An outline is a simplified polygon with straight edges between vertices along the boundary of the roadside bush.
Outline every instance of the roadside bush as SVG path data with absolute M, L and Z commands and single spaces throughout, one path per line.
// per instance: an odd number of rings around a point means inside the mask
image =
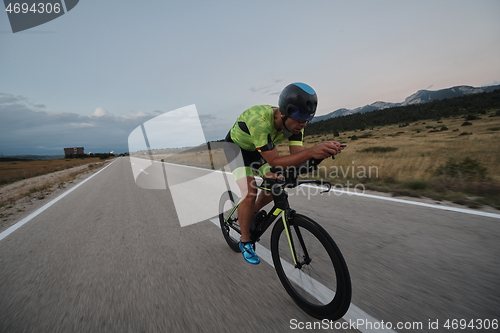
M 380 153 L 389 152 L 395 151 L 399 148 L 394 147 L 390 147 L 374 146 L 375 147 L 371 147 L 360 150 L 359 152 L 378 153 Z
M 487 173 L 487 169 L 481 165 L 479 161 L 470 157 L 466 157 L 460 161 L 450 158 L 445 164 L 440 166 L 435 170 L 434 175 L 440 177 L 445 177 L 459 180 L 474 181 L 481 181 L 486 180 Z
M 419 198 L 420 196 L 420 194 L 414 191 L 408 189 L 396 188 L 397 189 L 392 189 L 391 192 L 392 196 L 403 196 Z
M 428 188 L 429 186 L 429 182 L 425 180 L 412 180 L 405 183 L 405 187 L 406 187 L 412 190 L 424 190 Z
M 468 115 L 464 118 L 468 121 L 472 120 L 476 120 L 480 119 L 480 118 L 474 115 L 470 114 Z

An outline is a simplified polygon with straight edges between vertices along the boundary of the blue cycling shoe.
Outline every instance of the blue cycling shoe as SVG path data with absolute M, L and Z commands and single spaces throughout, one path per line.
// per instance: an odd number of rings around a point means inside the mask
M 260 263 L 260 259 L 255 252 L 254 248 L 254 244 L 250 241 L 246 242 L 241 242 L 241 240 L 238 244 L 241 251 L 245 260 L 249 263 L 252 264 L 258 264 Z

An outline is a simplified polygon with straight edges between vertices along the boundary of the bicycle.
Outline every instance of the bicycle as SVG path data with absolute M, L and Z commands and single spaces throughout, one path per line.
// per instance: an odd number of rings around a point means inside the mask
M 289 295 L 301 309 L 315 318 L 335 320 L 342 318 L 349 308 L 352 290 L 350 277 L 347 265 L 340 250 L 332 238 L 323 227 L 311 219 L 294 211 L 290 206 L 286 189 L 293 188 L 303 184 L 312 184 L 325 185 L 329 188 L 321 193 L 330 191 L 332 185 L 328 182 L 317 180 L 297 180 L 298 176 L 315 170 L 322 160 L 312 159 L 305 166 L 283 170 L 272 168 L 272 172 L 283 175 L 281 179 L 265 178 L 259 188 L 272 193 L 274 205 L 269 212 L 261 211 L 256 214 L 251 229 L 251 240 L 255 244 L 269 227 L 281 217 L 282 223 L 275 223 L 271 235 L 271 252 L 275 269 L 283 286 Z M 232 250 L 240 252 L 238 245 L 241 233 L 239 228 L 237 210 L 240 200 L 233 191 L 228 190 L 221 197 L 219 204 L 219 217 L 221 229 L 225 239 Z

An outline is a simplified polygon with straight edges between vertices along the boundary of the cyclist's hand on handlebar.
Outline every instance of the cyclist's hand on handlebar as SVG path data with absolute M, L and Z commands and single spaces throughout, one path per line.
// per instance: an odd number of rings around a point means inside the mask
M 320 159 L 324 159 L 337 154 L 341 152 L 344 149 L 339 142 L 333 141 L 326 141 L 316 146 L 312 147 L 313 158 Z

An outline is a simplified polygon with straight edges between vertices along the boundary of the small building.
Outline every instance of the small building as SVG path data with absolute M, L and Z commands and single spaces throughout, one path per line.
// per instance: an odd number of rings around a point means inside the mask
M 78 157 L 84 155 L 84 147 L 75 147 L 73 148 L 64 148 L 64 151 L 65 157 Z

